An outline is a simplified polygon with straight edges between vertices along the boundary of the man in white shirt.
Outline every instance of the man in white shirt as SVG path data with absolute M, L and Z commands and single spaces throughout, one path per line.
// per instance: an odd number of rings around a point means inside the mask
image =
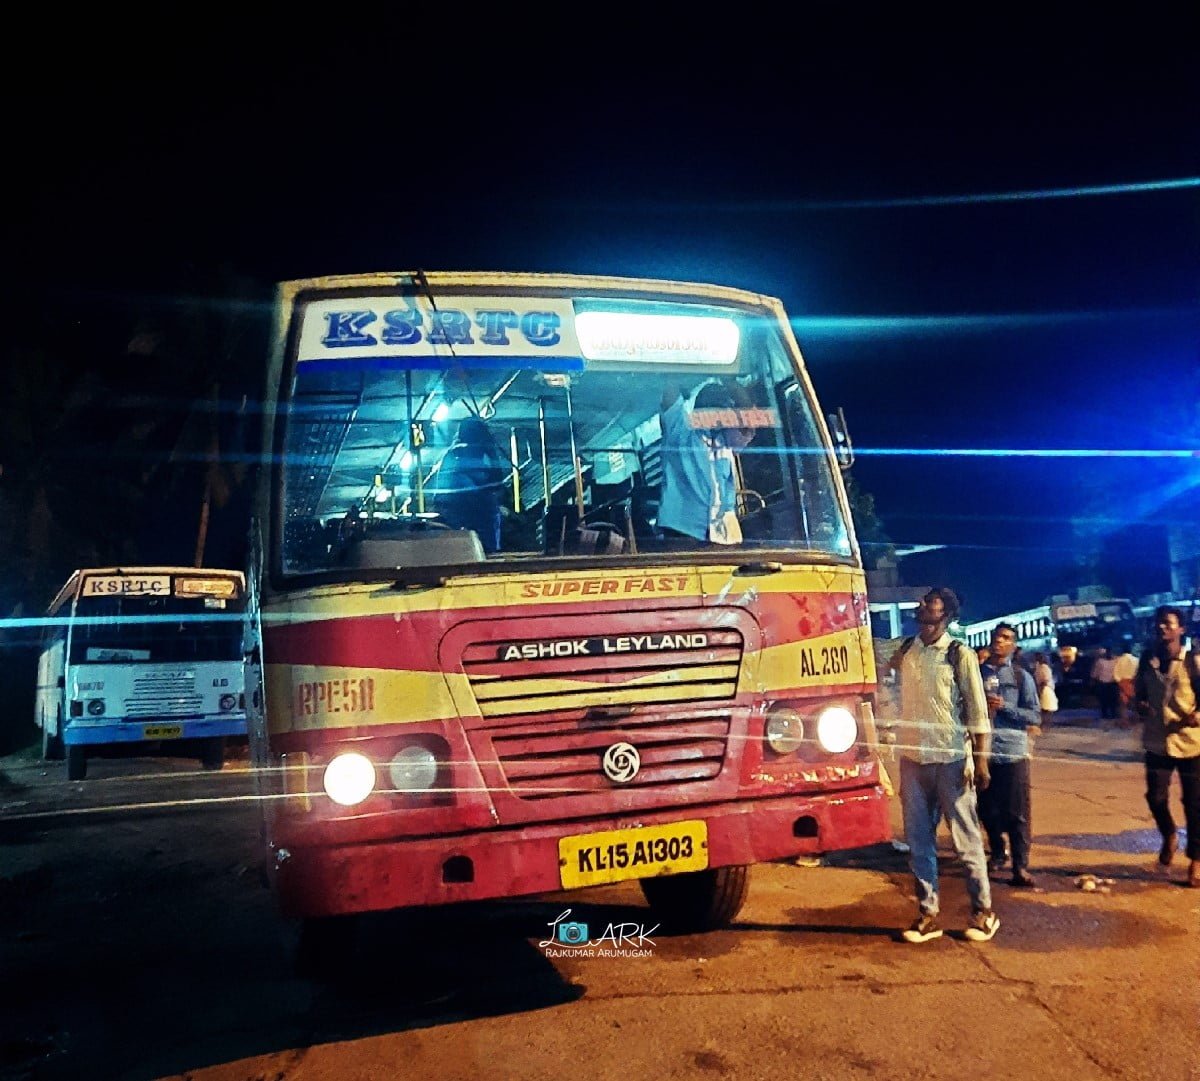
M 990 941 L 1000 924 L 992 909 L 986 857 L 977 807 L 976 789 L 985 789 L 990 782 L 989 761 L 991 726 L 978 661 L 973 651 L 950 637 L 946 628 L 958 616 L 959 602 L 953 591 L 940 586 L 928 591 L 917 610 L 918 636 L 907 640 L 891 662 L 898 675 L 900 694 L 900 792 L 906 836 L 919 907 L 918 919 L 902 933 L 905 941 L 919 944 L 940 936 L 936 830 L 939 816 L 946 819 L 955 849 L 966 870 L 972 914 L 965 937 L 976 942 Z
M 1117 716 L 1118 692 L 1115 674 L 1115 663 L 1109 649 L 1105 648 L 1100 651 L 1093 662 L 1090 675 L 1091 683 L 1098 700 L 1101 720 L 1115 720 Z
M 1114 659 L 1114 676 L 1118 689 L 1119 704 L 1118 725 L 1123 728 L 1129 728 L 1132 720 L 1131 707 L 1134 691 L 1134 683 L 1138 666 L 1138 660 L 1130 650 L 1128 643 L 1125 643 L 1121 654 Z

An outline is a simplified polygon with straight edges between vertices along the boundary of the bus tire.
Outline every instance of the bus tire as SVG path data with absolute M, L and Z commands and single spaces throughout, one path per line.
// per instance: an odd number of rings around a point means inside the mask
M 691 933 L 711 930 L 726 926 L 736 917 L 745 903 L 749 886 L 749 866 L 739 865 L 639 880 L 642 892 L 655 915 L 668 931 Z
M 200 740 L 200 747 L 199 760 L 203 769 L 207 770 L 218 771 L 222 769 L 225 758 L 225 737 L 210 737 Z
M 67 768 L 68 780 L 79 781 L 85 779 L 87 771 L 87 759 L 86 748 L 82 745 L 71 745 L 66 748 Z
M 358 918 L 352 914 L 339 916 L 309 917 L 302 920 L 296 954 L 296 968 L 299 975 L 322 982 L 332 982 L 352 972 L 358 932 Z
M 51 736 L 43 718 L 42 741 L 42 759 L 48 761 L 61 761 L 64 756 L 64 746 L 62 740 L 62 719 L 60 714 L 57 720 L 57 731 Z

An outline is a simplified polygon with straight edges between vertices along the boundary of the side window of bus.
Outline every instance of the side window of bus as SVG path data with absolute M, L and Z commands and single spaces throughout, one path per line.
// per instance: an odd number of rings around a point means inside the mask
M 802 386 L 793 381 L 780 388 L 783 407 L 795 446 L 800 449 L 800 453 L 793 456 L 801 501 L 801 528 L 806 541 L 822 547 L 849 551 L 849 544 L 842 525 L 828 456 L 823 449 L 824 441 Z

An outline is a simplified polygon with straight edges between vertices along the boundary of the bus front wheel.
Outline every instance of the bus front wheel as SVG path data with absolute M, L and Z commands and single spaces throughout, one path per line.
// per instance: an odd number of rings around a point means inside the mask
M 351 972 L 357 943 L 359 921 L 355 914 L 306 918 L 301 921 L 296 956 L 296 967 L 299 975 L 321 982 L 335 982 Z
M 667 930 L 690 933 L 712 930 L 728 925 L 739 913 L 746 900 L 749 884 L 749 866 L 729 866 L 719 868 L 644 879 L 640 880 L 641 889 L 651 909 Z
M 58 761 L 64 757 L 64 748 L 62 740 L 62 720 L 60 715 L 57 722 L 57 730 L 53 735 L 49 731 L 43 718 L 42 738 L 42 759 L 48 761 Z
M 68 780 L 79 781 L 85 779 L 87 771 L 87 761 L 86 748 L 81 745 L 73 745 L 66 748 Z

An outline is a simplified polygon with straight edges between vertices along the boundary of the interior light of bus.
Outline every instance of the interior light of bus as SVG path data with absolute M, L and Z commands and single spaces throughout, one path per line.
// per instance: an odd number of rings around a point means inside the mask
M 354 806 L 366 799 L 374 789 L 376 780 L 375 768 L 368 758 L 357 752 L 346 752 L 336 756 L 324 770 L 323 786 L 330 799 L 342 806 Z
M 223 598 L 231 598 L 236 596 L 237 588 L 236 582 L 231 579 L 209 578 L 180 578 L 175 581 L 175 595 L 180 596 L 207 596 Z
M 584 358 L 595 361 L 642 361 L 681 364 L 733 364 L 737 357 L 739 342 L 739 328 L 731 318 L 720 316 L 674 315 L 610 312 L 583 312 L 576 315 L 576 332 Z
M 842 706 L 832 706 L 822 711 L 817 720 L 817 740 L 825 751 L 835 754 L 848 750 L 855 742 L 858 732 L 857 722 L 853 714 Z
M 438 404 L 433 413 L 432 418 L 435 423 L 443 421 L 449 416 L 450 408 L 448 404 L 443 401 Z
M 403 749 L 393 756 L 389 764 L 389 776 L 393 789 L 399 792 L 421 792 L 432 788 L 436 781 L 439 767 L 438 758 L 426 747 L 414 745 Z

